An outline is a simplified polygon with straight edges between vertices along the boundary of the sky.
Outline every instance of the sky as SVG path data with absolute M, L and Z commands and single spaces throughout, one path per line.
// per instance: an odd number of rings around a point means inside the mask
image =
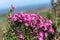
M 18 7 L 18 6 L 21 7 L 25 6 L 34 5 L 41 4 L 39 5 L 49 3 L 49 5 L 51 0 L 0 0 L 0 10 L 3 9 L 11 7 L 11 5 L 14 5 Z M 56 0 L 55 1 L 56 3 Z

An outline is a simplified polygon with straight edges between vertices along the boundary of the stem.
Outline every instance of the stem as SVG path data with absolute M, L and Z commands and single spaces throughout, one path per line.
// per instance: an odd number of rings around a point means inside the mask
M 57 27 L 57 13 L 55 13 L 55 19 L 56 23 L 55 21 Z

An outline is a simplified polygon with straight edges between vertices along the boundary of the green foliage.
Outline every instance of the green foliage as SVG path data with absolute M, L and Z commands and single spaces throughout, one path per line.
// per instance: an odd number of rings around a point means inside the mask
M 11 26 L 7 32 L 8 33 L 3 34 L 5 35 L 5 39 L 3 40 L 16 40 L 16 36 L 14 32 L 14 30 L 15 28 L 13 23 L 11 23 Z
M 60 23 L 60 16 L 58 20 L 57 20 L 58 22 L 57 25 L 59 29 Z
M 53 20 L 52 13 L 47 13 L 47 18 L 51 19 L 52 20 Z
M 19 29 L 23 32 L 25 36 L 25 40 L 34 40 L 35 39 L 30 33 L 30 29 L 32 32 L 32 29 L 30 28 L 25 28 L 24 25 L 21 24 L 17 22 L 13 23 L 15 22 L 11 22 L 10 25 L 12 26 L 8 29 L 7 33 L 4 34 L 5 36 L 4 40 L 15 40 L 19 37 L 15 34 L 15 30 Z M 30 37 L 30 35 L 31 35 L 31 36 Z

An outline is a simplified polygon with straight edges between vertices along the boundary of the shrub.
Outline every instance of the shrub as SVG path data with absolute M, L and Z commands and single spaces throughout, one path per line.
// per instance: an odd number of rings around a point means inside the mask
M 6 34 L 5 35 L 5 39 L 3 40 L 47 40 L 45 39 L 49 40 L 52 36 L 53 38 L 53 36 L 55 33 L 56 29 L 55 29 L 53 24 L 51 20 L 47 18 L 44 18 L 38 14 L 33 13 L 19 12 L 20 13 L 14 13 L 12 16 L 10 15 L 9 14 L 8 18 L 10 22 L 10 27 Z
M 23 40 L 45 40 L 47 38 L 49 38 L 47 37 L 51 34 L 52 36 L 55 32 L 55 31 L 52 25 L 52 21 L 50 19 L 46 18 L 44 18 L 38 14 L 33 13 L 35 14 L 30 13 L 32 14 L 21 12 L 19 13 L 14 13 L 14 15 L 12 16 L 8 16 L 8 18 L 11 22 L 11 26 L 9 30 L 6 35 L 6 39 L 9 40 L 18 40 L 16 39 Z

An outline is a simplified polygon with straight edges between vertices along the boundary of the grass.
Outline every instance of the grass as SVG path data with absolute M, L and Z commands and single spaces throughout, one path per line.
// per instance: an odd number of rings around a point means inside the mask
M 7 20 L 7 16 L 0 16 L 0 22 L 6 21 Z
M 47 12 L 43 12 L 39 13 L 42 17 L 46 17 L 47 16 Z

